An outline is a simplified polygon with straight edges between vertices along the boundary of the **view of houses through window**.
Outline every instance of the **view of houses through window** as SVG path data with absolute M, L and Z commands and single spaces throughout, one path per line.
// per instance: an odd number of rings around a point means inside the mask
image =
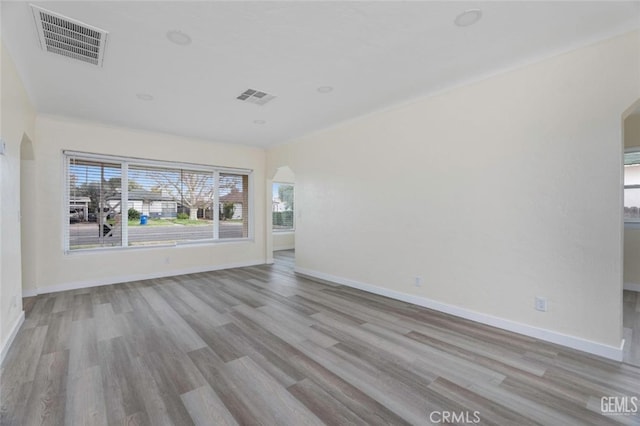
M 294 187 L 292 184 L 282 183 L 273 183 L 272 200 L 272 216 L 273 220 L 272 225 L 274 231 L 290 231 L 294 229 Z
M 636 151 L 628 152 L 624 154 L 624 220 L 627 222 L 640 222 L 640 150 Z
M 157 162 L 137 164 L 135 160 L 116 160 L 68 155 L 67 175 L 69 220 L 67 238 L 69 250 L 88 249 L 100 247 L 141 246 L 182 243 L 203 240 L 245 238 L 249 237 L 248 173 L 219 170 L 207 166 L 179 167 Z

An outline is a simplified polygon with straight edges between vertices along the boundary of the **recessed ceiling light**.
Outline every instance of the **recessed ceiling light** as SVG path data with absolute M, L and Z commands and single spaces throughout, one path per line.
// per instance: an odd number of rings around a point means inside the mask
M 454 21 L 456 26 L 463 27 L 469 26 L 474 24 L 480 20 L 482 16 L 482 11 L 479 9 L 469 9 L 460 14 L 456 17 Z
M 145 101 L 152 101 L 154 98 L 155 97 L 151 95 L 146 93 L 139 93 L 135 96 L 139 99 Z
M 321 86 L 317 88 L 317 90 L 318 92 L 323 94 L 330 93 L 332 90 L 333 92 L 333 87 L 329 86 Z
M 191 37 L 188 35 L 180 31 L 176 30 L 171 30 L 173 31 L 168 31 L 166 35 L 169 41 L 170 41 L 176 44 L 183 46 L 187 45 L 191 43 Z
M 259 120 L 253 120 L 254 124 L 261 125 L 267 124 L 266 123 L 266 121 L 264 120 L 257 119 Z

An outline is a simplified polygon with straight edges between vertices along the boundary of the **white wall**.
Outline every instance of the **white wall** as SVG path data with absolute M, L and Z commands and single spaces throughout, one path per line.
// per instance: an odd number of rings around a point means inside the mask
M 640 288 L 640 229 L 627 227 L 624 232 L 624 281 L 627 285 L 631 284 L 635 288 Z M 640 147 L 640 112 L 626 118 L 624 122 L 624 128 L 625 148 Z
M 295 249 L 295 231 L 289 232 L 273 232 L 273 251 L 284 250 L 288 250 Z
M 260 207 L 266 204 L 263 188 L 265 184 L 265 153 L 263 149 L 203 141 L 156 133 L 120 128 L 89 122 L 39 115 L 36 124 L 36 144 L 35 154 L 38 209 L 32 236 L 37 246 L 37 292 L 41 293 L 79 286 L 122 281 L 153 276 L 170 275 L 199 270 L 205 270 L 237 265 L 265 263 L 265 216 Z M 76 253 L 65 255 L 63 251 L 63 228 L 65 207 L 63 203 L 63 150 L 71 150 L 105 154 L 252 169 L 254 178 L 255 228 L 255 241 L 211 244 L 174 247 Z
M 625 144 L 625 148 L 640 147 L 640 112 L 629 116 L 625 119 L 624 124 Z
M 488 322 L 616 358 L 621 357 L 622 235 L 621 204 L 621 113 L 640 96 L 640 34 L 635 32 L 387 111 L 369 115 L 269 151 L 268 170 L 289 164 L 296 173 L 297 198 L 296 263 L 299 271 L 356 285 L 375 286 L 376 291 L 421 301 Z M 551 311 L 543 313 L 534 310 L 534 296 L 548 297 Z M 415 276 L 424 277 L 422 287 L 415 287 Z
M 14 64 L 5 47 L 0 41 L 1 68 L 0 91 L 0 135 L 6 144 L 6 154 L 0 157 L 0 362 L 4 357 L 9 343 L 23 317 L 22 302 L 21 252 L 19 211 L 20 207 L 20 148 L 23 138 L 31 138 L 34 133 L 35 112 L 30 103 Z
M 295 231 L 286 232 L 278 231 L 273 233 L 273 251 L 295 249 Z M 273 182 L 282 183 L 288 183 L 295 184 L 295 174 L 288 166 L 279 167 L 273 179 Z

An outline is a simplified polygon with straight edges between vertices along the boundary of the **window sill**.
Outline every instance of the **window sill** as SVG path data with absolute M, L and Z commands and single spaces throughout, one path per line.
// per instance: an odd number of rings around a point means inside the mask
M 640 221 L 636 222 L 624 222 L 624 229 L 636 229 L 640 230 Z
M 209 240 L 186 242 L 179 242 L 168 244 L 145 245 L 123 247 L 119 246 L 115 247 L 103 247 L 87 249 L 65 250 L 64 254 L 74 256 L 74 255 L 93 254 L 103 254 L 111 252 L 132 252 L 158 249 L 177 248 L 184 248 L 208 246 L 214 246 L 237 243 L 255 243 L 255 238 L 235 238 L 233 239 Z

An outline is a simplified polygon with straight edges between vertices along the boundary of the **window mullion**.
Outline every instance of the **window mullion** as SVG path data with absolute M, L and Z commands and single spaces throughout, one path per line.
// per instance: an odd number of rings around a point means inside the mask
M 64 203 L 64 210 L 65 214 L 63 215 L 64 225 L 64 249 L 65 253 L 69 252 L 70 248 L 70 231 L 69 214 L 68 214 L 71 198 L 71 191 L 72 191 L 70 179 L 70 174 L 71 164 L 74 158 L 70 156 L 66 156 L 64 164 L 64 181 L 65 192 Z
M 219 172 L 215 171 L 213 174 L 214 183 L 213 181 L 213 236 L 214 240 L 219 239 L 219 222 L 220 218 L 219 217 Z
M 121 245 L 124 247 L 128 247 L 128 203 L 128 163 L 124 161 L 121 165 L 121 220 L 120 220 L 122 228 L 121 233 Z

